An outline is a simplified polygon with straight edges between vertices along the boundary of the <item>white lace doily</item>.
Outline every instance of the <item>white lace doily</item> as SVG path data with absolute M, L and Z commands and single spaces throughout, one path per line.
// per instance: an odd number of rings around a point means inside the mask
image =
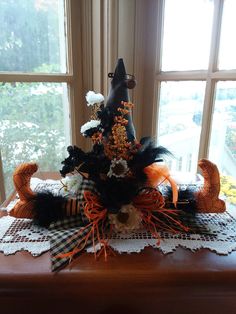
M 13 217 L 9 216 L 5 216 L 0 219 L 0 252 L 2 252 L 6 255 L 10 255 L 22 250 L 30 252 L 33 256 L 37 256 L 50 249 L 50 242 L 48 238 L 48 230 L 44 228 L 40 228 L 32 224 L 32 221 L 28 219 L 17 219 Z
M 221 214 L 197 214 L 196 218 L 199 224 L 205 227 L 207 232 L 203 234 L 187 234 L 183 233 L 177 234 L 172 234 L 165 232 L 160 232 L 160 241 L 152 237 L 150 233 L 142 231 L 126 235 L 117 234 L 113 234 L 109 242 L 110 246 L 116 251 L 120 253 L 128 252 L 126 253 L 139 252 L 148 246 L 160 249 L 164 253 L 168 253 L 172 252 L 178 247 L 183 247 L 192 251 L 203 248 L 206 248 L 219 254 L 227 254 L 236 249 L 236 220 L 228 212 Z M 47 229 L 38 227 L 32 224 L 32 221 L 28 219 L 17 219 L 9 216 L 0 217 L 0 251 L 7 255 L 23 250 L 29 251 L 32 255 L 37 256 L 50 249 L 50 245 Z M 60 181 L 46 181 L 37 180 L 34 184 L 34 190 L 38 191 L 46 187 L 50 190 L 58 191 L 61 186 Z M 14 204 L 12 201 L 6 209 L 10 210 Z M 93 252 L 94 248 L 90 247 L 86 252 Z
M 17 219 L 13 217 L 9 216 L 3 216 L 0 220 L 0 252 L 2 252 L 6 255 L 10 255 L 22 250 L 30 252 L 33 256 L 37 256 L 49 250 L 50 248 L 50 242 L 48 236 L 48 230 L 34 225 L 30 219 Z M 46 180 L 46 181 L 35 178 L 31 178 L 31 189 L 35 191 L 39 191 L 45 189 L 49 190 L 56 193 L 62 186 L 59 180 Z M 9 212 L 18 200 L 18 198 L 16 195 L 16 199 L 9 204 L 4 210 Z

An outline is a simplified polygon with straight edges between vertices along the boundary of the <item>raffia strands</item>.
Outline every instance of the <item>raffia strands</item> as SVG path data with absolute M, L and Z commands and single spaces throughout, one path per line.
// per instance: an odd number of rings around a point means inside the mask
M 179 211 L 175 209 L 170 209 L 164 208 L 165 202 L 163 197 L 159 191 L 153 188 L 146 188 L 141 191 L 133 200 L 133 205 L 141 211 L 142 215 L 142 222 L 145 228 L 151 232 L 155 237 L 159 239 L 158 231 L 166 231 L 174 233 L 182 232 L 186 232 L 190 229 L 186 226 L 184 226 L 178 218 Z
M 84 213 L 89 220 L 88 224 L 73 235 L 73 239 L 70 237 L 69 242 L 74 239 L 79 238 L 73 250 L 64 254 L 59 254 L 56 258 L 69 258 L 70 263 L 74 256 L 83 250 L 86 246 L 90 238 L 91 239 L 94 247 L 94 251 L 95 259 L 103 253 L 105 260 L 107 260 L 108 250 L 115 254 L 109 246 L 109 236 L 104 234 L 107 215 L 107 210 L 101 203 L 98 196 L 94 193 L 90 191 L 84 191 L 84 200 L 83 207 Z M 164 208 L 165 202 L 163 197 L 157 189 L 153 188 L 145 188 L 133 199 L 133 205 L 142 213 L 142 223 L 146 230 L 150 231 L 157 240 L 158 244 L 160 241 L 159 231 L 166 231 L 174 233 L 190 231 L 188 230 L 190 229 L 182 224 L 178 217 L 179 211 L 175 209 L 170 209 Z M 99 244 L 100 251 L 97 255 L 95 248 L 95 244 Z M 81 237 L 86 229 L 86 232 L 85 236 Z
M 74 256 L 80 252 L 85 248 L 87 244 L 89 239 L 91 238 L 93 243 L 95 260 L 102 252 L 106 261 L 109 249 L 114 255 L 114 253 L 108 244 L 108 240 L 105 237 L 104 231 L 105 227 L 105 223 L 107 212 L 107 210 L 100 204 L 99 199 L 95 194 L 89 191 L 85 191 L 84 194 L 85 201 L 83 205 L 85 216 L 89 219 L 90 223 L 84 227 L 79 229 L 78 233 L 73 235 L 73 238 L 78 237 L 79 239 L 73 250 L 64 254 L 60 254 L 56 257 L 61 258 L 70 258 L 69 262 L 71 262 Z M 95 244 L 100 244 L 100 251 L 97 255 L 96 251 Z M 86 229 L 90 231 L 83 237 L 81 239 L 80 236 Z M 69 239 L 70 242 L 73 239 Z
M 105 236 L 104 232 L 105 228 L 105 223 L 107 216 L 107 209 L 103 207 L 100 203 L 98 196 L 89 191 L 85 191 L 84 195 L 85 201 L 84 206 L 84 210 L 85 214 L 89 220 L 93 223 L 92 229 L 93 235 L 93 242 L 95 258 L 96 258 L 95 241 L 96 237 L 101 249 L 97 256 L 100 256 L 103 252 L 104 254 L 105 262 L 107 259 L 108 251 L 110 251 L 114 256 L 114 254 L 113 250 L 109 247 L 109 242 L 108 244 L 109 238 L 105 240 Z

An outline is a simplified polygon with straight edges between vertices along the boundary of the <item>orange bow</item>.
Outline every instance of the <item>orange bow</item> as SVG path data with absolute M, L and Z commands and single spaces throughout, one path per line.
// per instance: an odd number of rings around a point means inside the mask
M 146 229 L 152 233 L 152 235 L 159 239 L 160 238 L 157 229 L 176 233 L 180 231 L 185 231 L 183 232 L 189 231 L 189 228 L 183 225 L 178 219 L 178 215 L 179 211 L 175 209 L 170 209 L 164 208 L 165 201 L 161 193 L 157 189 L 151 188 L 146 188 L 141 191 L 133 200 L 133 205 L 141 211 L 142 215 L 142 222 Z

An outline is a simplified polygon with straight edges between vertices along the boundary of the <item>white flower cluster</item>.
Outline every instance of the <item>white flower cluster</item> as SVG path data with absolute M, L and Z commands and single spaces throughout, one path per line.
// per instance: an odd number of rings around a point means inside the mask
M 63 185 L 63 187 L 61 190 L 61 194 L 64 196 L 76 196 L 78 192 L 81 185 L 83 179 L 81 175 L 80 174 L 76 175 L 68 176 L 62 179 L 61 181 Z
M 81 133 L 83 134 L 88 130 L 92 128 L 96 128 L 100 123 L 100 121 L 98 120 L 91 120 L 85 123 L 85 124 L 81 126 Z
M 88 93 L 87 91 L 86 98 L 87 102 L 87 106 L 92 106 L 97 103 L 102 103 L 100 102 L 104 101 L 104 97 L 103 95 L 99 93 L 95 93 L 94 91 L 89 91 Z
M 86 95 L 87 105 L 88 106 L 94 106 L 94 105 L 99 103 L 105 100 L 103 95 L 99 93 L 95 93 L 94 91 L 88 91 Z M 85 124 L 81 126 L 81 133 L 83 134 L 90 129 L 95 128 L 100 124 L 100 121 L 98 120 L 91 120 L 85 123 Z

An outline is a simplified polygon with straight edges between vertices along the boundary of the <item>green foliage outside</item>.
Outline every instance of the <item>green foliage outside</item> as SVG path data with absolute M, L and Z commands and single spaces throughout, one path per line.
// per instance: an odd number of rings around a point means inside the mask
M 54 83 L 0 83 L 0 149 L 2 155 L 6 189 L 8 195 L 12 190 L 12 173 L 17 165 L 22 162 L 37 161 L 41 170 L 57 170 L 61 168 L 60 161 L 64 159 L 66 152 L 63 101 L 63 85 Z M 61 71 L 60 59 L 59 20 L 59 6 L 64 2 L 55 0 L 0 0 L 0 22 L 1 26 L 0 37 L 0 71 L 9 71 L 43 73 L 53 73 Z
M 229 148 L 232 154 L 233 157 L 236 161 L 236 104 L 231 106 L 230 107 L 230 112 L 231 118 L 233 122 L 228 126 L 227 125 L 226 136 L 226 144 Z
M 0 0 L 0 21 L 1 25 L 0 38 L 0 71 L 38 72 L 38 67 L 40 67 L 44 64 L 53 64 L 53 72 L 60 72 L 60 49 L 59 44 L 58 15 L 58 0 L 17 0 Z M 41 72 L 50 72 L 51 67 L 41 68 Z
M 12 190 L 12 173 L 16 166 L 22 162 L 31 161 L 38 161 L 41 170 L 59 170 L 61 166 L 59 161 L 64 159 L 65 152 L 65 136 L 64 117 L 62 99 L 62 88 L 58 88 L 57 84 L 44 84 L 44 89 L 48 87 L 47 93 L 38 93 L 43 90 L 40 83 L 29 84 L 25 83 L 6 84 L 0 83 L 0 90 L 1 95 L 0 100 L 0 144 L 3 160 L 6 183 L 6 189 L 8 193 Z
M 236 179 L 230 176 L 221 176 L 221 193 L 225 196 L 227 201 L 232 204 L 236 205 Z

